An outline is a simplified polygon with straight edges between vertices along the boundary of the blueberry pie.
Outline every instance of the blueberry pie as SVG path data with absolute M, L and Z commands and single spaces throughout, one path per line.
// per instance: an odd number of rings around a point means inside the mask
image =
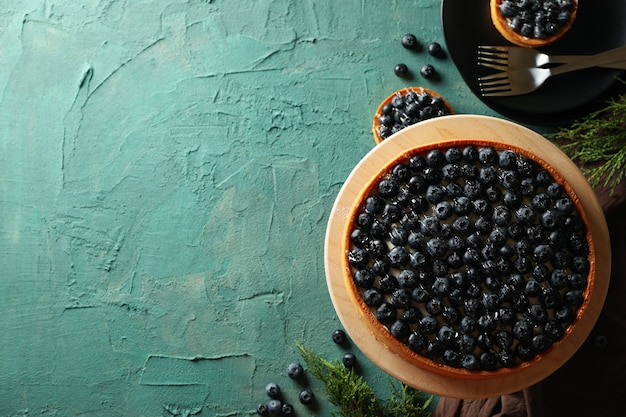
M 452 143 L 419 147 L 409 150 L 383 168 L 356 199 L 346 228 L 344 261 L 348 291 L 375 337 L 414 364 L 428 364 L 462 374 L 500 371 L 526 365 L 554 347 L 574 326 L 588 297 L 594 256 L 587 218 L 579 200 L 563 177 L 545 162 L 526 150 L 494 142 L 458 140 Z
M 563 36 L 571 27 L 576 17 L 578 5 L 578 0 L 491 0 L 490 5 L 491 20 L 503 37 L 514 44 L 525 47 L 540 47 L 552 43 Z

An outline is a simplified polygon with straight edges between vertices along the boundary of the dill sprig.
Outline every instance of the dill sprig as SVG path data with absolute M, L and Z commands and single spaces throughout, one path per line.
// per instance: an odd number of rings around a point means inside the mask
M 601 184 L 613 193 L 617 185 L 624 179 L 626 168 L 626 95 L 621 95 L 616 98 L 608 101 L 604 107 L 587 115 L 581 119 L 574 122 L 569 126 L 560 128 L 556 132 L 546 135 L 548 139 L 554 140 L 570 158 L 581 165 L 581 170 L 591 185 L 595 187 Z
M 307 372 L 324 384 L 329 402 L 338 408 L 332 415 L 340 417 L 427 417 L 431 415 L 428 409 L 433 397 L 427 396 L 420 391 L 401 383 L 399 387 L 392 383 L 392 392 L 390 397 L 384 401 L 379 400 L 371 387 L 363 378 L 355 372 L 354 368 L 348 368 L 338 361 L 328 361 L 314 351 L 296 343 L 307 366 Z

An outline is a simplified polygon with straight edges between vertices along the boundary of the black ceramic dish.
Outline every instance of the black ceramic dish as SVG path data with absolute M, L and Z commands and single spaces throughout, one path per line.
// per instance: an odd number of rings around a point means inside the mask
M 538 90 L 530 94 L 506 97 L 481 97 L 477 78 L 496 71 L 477 64 L 477 46 L 482 45 L 512 45 L 501 36 L 491 21 L 488 0 L 442 0 L 442 22 L 447 49 L 464 80 L 473 93 L 492 109 L 504 116 L 520 122 L 544 125 L 556 125 L 569 122 L 597 108 L 613 95 L 626 90 L 625 85 L 617 80 L 624 71 L 599 68 L 591 68 L 561 75 L 550 79 Z M 569 55 L 576 54 L 593 54 L 626 44 L 626 2 L 621 0 L 580 1 L 577 17 L 571 29 L 560 39 L 553 44 L 541 49 L 545 53 Z

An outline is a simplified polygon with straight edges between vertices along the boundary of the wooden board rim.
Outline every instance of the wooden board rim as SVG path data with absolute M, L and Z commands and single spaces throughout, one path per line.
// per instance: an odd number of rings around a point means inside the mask
M 610 244 L 608 230 L 602 209 L 592 189 L 576 165 L 553 144 L 532 130 L 512 122 L 488 116 L 466 115 L 449 115 L 423 122 L 402 130 L 375 147 L 355 166 L 340 191 L 331 212 L 327 227 L 324 256 L 327 283 L 334 307 L 345 329 L 362 352 L 380 368 L 395 378 L 423 391 L 442 396 L 462 398 L 480 398 L 505 394 L 519 390 L 538 382 L 556 370 L 576 352 L 591 331 L 601 311 L 607 293 L 610 271 Z M 537 155 L 560 172 L 578 197 L 587 214 L 596 253 L 596 272 L 593 289 L 585 312 L 568 336 L 567 343 L 550 353 L 535 365 L 498 378 L 475 380 L 452 378 L 420 368 L 403 360 L 376 338 L 363 324 L 359 313 L 350 300 L 350 294 L 345 286 L 340 251 L 345 226 L 353 203 L 364 185 L 383 165 L 405 153 L 407 149 L 430 144 L 468 140 L 486 140 L 525 149 Z

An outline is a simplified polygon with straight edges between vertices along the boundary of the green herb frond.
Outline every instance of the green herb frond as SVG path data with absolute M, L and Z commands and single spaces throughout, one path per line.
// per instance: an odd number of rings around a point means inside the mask
M 337 415 L 343 417 L 361 417 L 378 415 L 378 405 L 374 391 L 364 380 L 361 376 L 356 374 L 353 368 L 348 369 L 338 361 L 331 362 L 325 359 L 310 349 L 306 348 L 300 344 L 297 344 L 303 359 L 307 366 L 307 371 L 316 378 L 324 383 L 330 403 L 338 407 Z
M 415 417 L 429 417 L 431 414 L 428 409 L 433 399 L 432 395 L 427 396 L 422 392 L 403 383 L 397 384 L 391 383 L 391 396 L 385 403 L 385 412 L 388 417 L 404 417 L 408 416 Z
M 546 137 L 556 141 L 564 152 L 573 160 L 579 163 L 584 167 L 580 169 L 594 188 L 601 183 L 613 193 L 615 188 L 624 178 L 626 167 L 626 95 L 621 95 L 607 102 L 604 107 L 591 113 L 567 127 L 563 127 Z
M 433 395 L 426 395 L 420 391 L 404 384 L 391 383 L 391 394 L 389 398 L 383 401 L 378 399 L 374 391 L 360 375 L 356 374 L 354 368 L 347 368 L 338 361 L 328 361 L 312 350 L 307 348 L 296 342 L 298 348 L 310 374 L 324 384 L 329 401 L 338 408 L 332 415 L 341 417 L 428 417 L 432 414 L 428 410 L 433 399 Z

